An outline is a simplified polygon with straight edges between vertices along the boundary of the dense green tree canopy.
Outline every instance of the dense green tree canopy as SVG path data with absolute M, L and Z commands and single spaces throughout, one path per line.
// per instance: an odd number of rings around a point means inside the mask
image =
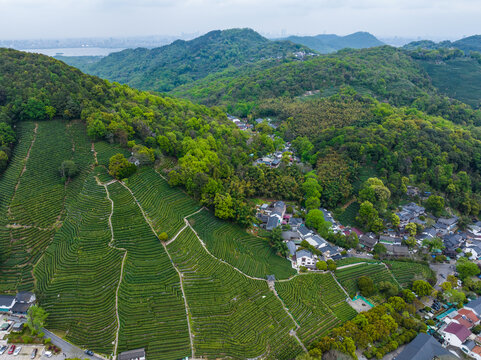
M 132 164 L 125 158 L 123 154 L 116 154 L 110 158 L 109 163 L 109 172 L 114 178 L 119 179 L 123 179 L 128 177 L 133 174 L 136 170 L 136 165 Z

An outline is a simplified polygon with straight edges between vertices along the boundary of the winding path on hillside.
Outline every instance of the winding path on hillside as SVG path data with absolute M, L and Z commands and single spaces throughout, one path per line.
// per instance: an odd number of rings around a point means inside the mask
M 102 184 L 97 177 L 95 177 L 98 185 L 103 186 L 106 192 L 106 196 L 111 204 L 111 211 L 108 220 L 111 233 L 111 239 L 108 246 L 116 250 L 124 252 L 122 260 L 120 273 L 119 280 L 116 290 L 115 297 L 115 307 L 117 327 L 116 336 L 114 341 L 114 345 L 113 358 L 116 359 L 117 355 L 119 338 L 120 328 L 120 320 L 118 307 L 118 303 L 119 291 L 123 277 L 125 262 L 127 254 L 127 250 L 123 248 L 119 248 L 112 244 L 115 240 L 114 236 L 114 232 L 112 222 L 112 218 L 114 210 L 114 203 L 110 196 L 108 188 L 108 183 Z
M 204 242 L 188 221 L 188 217 L 192 216 L 202 210 L 202 208 L 193 213 L 183 218 L 186 224 L 168 243 L 172 243 L 180 234 L 188 228 L 190 228 L 206 252 L 214 259 L 230 267 L 244 276 L 253 280 L 267 282 L 267 279 L 260 278 L 251 276 L 246 274 L 238 268 L 227 262 L 214 256 L 207 248 Z M 183 284 L 183 274 L 175 265 L 167 248 L 167 243 L 161 242 L 173 266 L 179 275 L 181 288 L 185 304 L 188 322 L 189 333 L 191 341 L 192 357 L 195 360 L 195 348 L 193 344 L 193 337 L 191 329 L 189 310 Z M 293 336 L 298 342 L 304 352 L 307 352 L 306 347 L 298 337 L 296 331 L 300 327 L 292 315 L 286 307 L 283 301 L 282 301 L 273 287 L 269 287 L 281 304 L 284 310 L 293 321 L 296 326 L 296 329 L 290 329 L 289 335 Z M 118 182 L 128 190 L 137 204 L 145 220 L 150 226 L 152 231 L 156 234 L 151 221 L 136 198 L 131 189 L 121 182 Z
M 188 306 L 183 283 L 183 276 L 182 274 L 175 265 L 169 252 L 165 244 L 161 241 L 160 241 L 173 266 L 179 277 L 181 291 L 183 296 L 186 313 L 188 329 L 189 334 L 192 359 L 195 359 L 195 351 L 193 337 L 192 329 L 190 321 L 190 311 Z M 130 188 L 126 186 L 122 181 L 118 181 L 122 186 L 128 190 L 132 197 L 135 201 L 141 212 L 146 222 L 149 226 L 156 237 L 157 237 L 157 233 L 155 231 L 151 221 L 147 216 L 139 202 Z M 116 180 L 109 182 L 111 183 L 116 181 Z
M 185 224 L 178 232 L 174 237 L 165 243 L 166 247 L 167 246 L 177 239 L 177 238 L 189 225 L 189 224 L 187 219 L 192 216 L 198 213 L 204 209 L 204 207 L 201 207 L 200 209 L 195 212 L 191 214 L 186 216 L 183 220 L 184 220 Z
M 35 123 L 35 127 L 33 131 L 34 133 L 31 143 L 29 147 L 26 155 L 23 161 L 24 161 L 24 165 L 21 171 L 14 189 L 14 192 L 10 201 L 10 203 L 7 210 L 7 214 L 10 218 L 11 212 L 11 208 L 10 206 L 12 202 L 15 197 L 21 181 L 21 179 L 26 170 L 32 147 L 33 147 L 37 137 L 38 127 L 38 123 Z

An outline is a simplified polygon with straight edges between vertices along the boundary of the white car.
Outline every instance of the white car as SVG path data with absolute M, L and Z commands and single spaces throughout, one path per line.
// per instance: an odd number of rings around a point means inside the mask
M 0 348 L 0 355 L 3 355 L 7 349 L 9 347 L 5 345 L 1 347 Z
M 13 354 L 15 356 L 19 355 L 20 351 L 21 351 L 22 347 L 19 346 L 18 348 L 17 346 Z
M 45 351 L 44 355 L 49 358 L 52 356 L 52 352 L 50 351 Z

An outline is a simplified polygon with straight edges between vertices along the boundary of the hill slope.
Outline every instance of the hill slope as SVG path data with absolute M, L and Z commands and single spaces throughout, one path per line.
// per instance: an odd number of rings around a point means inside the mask
M 169 45 L 149 50 L 144 48 L 130 49 L 111 54 L 98 62 L 81 68 L 90 73 L 114 81 L 125 83 L 140 89 L 166 92 L 177 86 L 202 78 L 211 73 L 219 71 L 232 66 L 234 67 L 264 59 L 275 58 L 282 58 L 302 49 L 304 47 L 285 41 L 271 41 L 263 37 L 251 29 L 231 29 L 222 31 L 212 31 L 198 38 L 188 41 L 178 40 Z
M 445 40 L 437 43 L 433 41 L 429 40 L 414 41 L 403 46 L 403 48 L 408 50 L 423 49 L 447 49 L 454 48 L 462 50 L 466 53 L 470 53 L 472 51 L 481 52 L 481 35 L 474 35 L 454 41 Z
M 371 34 L 366 32 L 358 32 L 344 36 L 340 36 L 333 34 L 322 34 L 314 36 L 290 36 L 284 39 L 294 43 L 304 45 L 323 54 L 331 53 L 346 48 L 350 48 L 357 49 L 374 47 L 383 45 L 385 44 Z
M 268 99 L 306 97 L 316 91 L 321 98 L 334 94 L 342 87 L 350 86 L 363 95 L 368 95 L 396 106 L 413 106 L 430 114 L 439 115 L 458 123 L 474 123 L 481 124 L 481 113 L 475 113 L 470 107 L 455 100 L 440 95 L 427 73 L 406 51 L 387 46 L 368 49 L 355 50 L 346 49 L 333 54 L 320 56 L 300 62 L 285 62 L 281 64 L 267 61 L 234 69 L 224 71 L 175 89 L 172 93 L 207 105 L 220 104 L 227 105 L 229 110 L 241 113 L 247 109 L 251 109 Z

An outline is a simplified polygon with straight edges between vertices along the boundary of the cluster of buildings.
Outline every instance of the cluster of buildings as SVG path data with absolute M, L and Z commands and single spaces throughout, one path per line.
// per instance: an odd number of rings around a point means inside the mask
M 441 253 L 450 258 L 454 258 L 468 254 L 471 260 L 481 259 L 481 222 L 474 223 L 465 231 L 457 231 L 458 220 L 457 216 L 436 218 L 426 212 L 425 208 L 412 202 L 401 207 L 400 211 L 396 213 L 400 220 L 399 230 L 388 229 L 379 236 L 373 233 L 367 233 L 359 235 L 359 241 L 362 247 L 368 251 L 371 251 L 377 243 L 383 244 L 386 248 L 388 254 L 393 256 L 404 257 L 408 256 L 412 253 L 407 246 L 403 245 L 403 240 L 407 239 L 410 235 L 404 230 L 407 224 L 412 223 L 420 225 L 424 228 L 421 234 L 415 236 L 417 245 L 421 248 L 424 240 L 437 237 L 441 239 L 444 246 L 443 250 L 436 250 Z
M 462 309 L 449 308 L 434 318 L 436 321 L 436 326 L 429 326 L 429 334 L 421 333 L 410 343 L 404 349 L 394 360 L 409 360 L 444 359 L 455 359 L 459 358 L 456 350 L 461 351 L 468 356 L 477 360 L 481 360 L 481 336 L 477 335 L 472 332 L 473 328 L 481 323 L 481 298 L 469 302 Z
M 270 204 L 264 204 L 259 207 L 256 216 L 260 221 L 262 227 L 269 231 L 279 226 L 288 225 L 289 230 L 282 231 L 282 237 L 289 250 L 289 257 L 293 267 L 298 269 L 302 266 L 315 271 L 317 261 L 330 259 L 335 260 L 341 258 L 341 254 L 342 248 L 333 245 L 327 241 L 315 232 L 306 226 L 303 219 L 286 213 L 286 204 L 282 201 L 277 201 Z M 313 248 L 319 251 L 323 255 L 314 254 L 312 250 L 300 246 L 304 240 Z M 328 215 L 330 220 L 334 223 L 333 228 L 336 231 L 340 230 L 338 225 L 327 210 L 321 209 Z M 329 221 L 327 216 L 324 217 Z
M 291 143 L 285 143 L 284 148 L 267 155 L 261 158 L 256 159 L 253 165 L 258 165 L 262 164 L 273 168 L 277 168 L 281 163 L 284 153 L 289 152 L 289 165 L 293 163 L 299 163 L 300 159 L 296 156 L 295 156 L 291 150 Z
M 17 292 L 16 296 L 6 295 L 0 295 L 0 313 L 6 313 L 14 315 L 24 316 L 27 315 L 28 310 L 31 306 L 35 304 L 36 298 L 35 294 L 31 292 Z
M 472 358 L 481 360 L 481 336 L 474 334 L 471 330 L 481 322 L 481 298 L 471 301 L 462 308 L 457 310 L 453 308 L 436 317 L 438 322 L 436 334 L 445 347 L 451 347 L 454 349 L 459 349 Z
M 232 121 L 237 127 L 239 129 L 245 131 L 253 128 L 253 125 L 251 124 L 246 123 L 243 121 L 234 116 L 230 115 L 227 115 L 228 119 Z

